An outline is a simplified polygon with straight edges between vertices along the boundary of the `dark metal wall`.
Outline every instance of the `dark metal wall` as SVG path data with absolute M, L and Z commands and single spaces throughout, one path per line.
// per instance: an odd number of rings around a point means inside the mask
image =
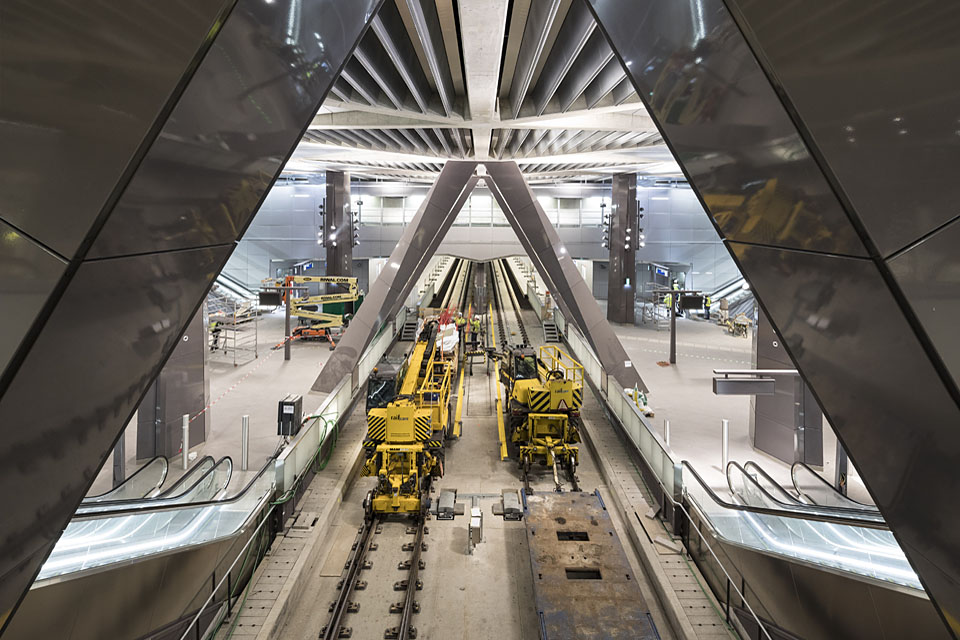
M 589 0 L 601 26 L 687 176 L 831 422 L 948 626 L 960 635 L 960 513 L 943 502 L 960 491 L 955 461 L 960 455 L 960 397 L 956 386 L 957 334 L 941 316 L 958 305 L 957 260 L 951 248 L 960 234 L 956 208 L 958 183 L 948 173 L 956 166 L 958 102 L 957 43 L 950 35 L 957 25 L 958 7 L 946 0 L 911 7 L 862 2 L 767 3 L 730 0 L 732 15 L 722 0 L 674 1 Z
M 823 449 L 822 414 L 803 379 L 795 375 L 775 376 L 775 392 L 773 396 L 759 395 L 749 396 L 751 405 L 749 431 L 752 446 L 789 464 L 800 461 L 813 466 L 823 466 Z M 753 336 L 753 366 L 758 369 L 792 369 L 796 368 L 770 321 L 762 310 L 757 310 Z
M 612 181 L 612 192 L 609 231 L 609 260 L 607 303 L 607 321 L 629 324 L 634 323 L 634 309 L 636 280 L 635 276 L 638 204 L 636 197 L 637 174 L 614 174 Z
M 209 403 L 209 382 L 206 365 L 209 352 L 207 342 L 206 309 L 204 304 L 190 322 L 163 368 L 149 388 L 137 410 L 136 457 L 139 461 L 161 455 L 173 459 L 180 453 L 182 442 L 182 415 L 187 414 L 191 419 L 189 430 L 189 449 L 206 441 L 211 413 L 203 410 Z
M 350 198 L 350 174 L 340 171 L 326 171 L 326 197 L 324 205 L 324 214 L 323 243 L 326 250 L 326 275 L 349 276 L 353 275 L 352 266 L 352 254 L 354 230 Z
M 0 495 L 6 496 L 0 528 L 0 621 L 4 621 L 28 586 L 146 390 L 178 342 L 181 334 L 367 25 L 380 1 L 210 0 L 79 3 L 11 0 L 0 5 L 0 185 L 5 197 L 0 213 L 0 281 L 5 331 L 0 341 Z

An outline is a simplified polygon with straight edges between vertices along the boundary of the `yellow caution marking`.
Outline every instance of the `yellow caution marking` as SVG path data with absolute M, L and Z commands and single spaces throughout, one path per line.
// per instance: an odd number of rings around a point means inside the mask
M 460 374 L 459 378 L 457 396 L 457 402 L 453 430 L 453 436 L 456 438 L 460 438 L 462 429 L 462 420 L 461 422 L 463 400 L 464 378 L 464 370 L 465 366 L 461 366 Z
M 504 461 L 508 457 L 502 406 L 501 387 L 499 377 L 499 360 L 494 358 L 494 372 L 496 383 L 496 408 L 498 427 L 498 434 L 500 445 L 500 459 Z M 491 333 L 492 347 L 496 350 L 496 333 L 491 325 Z M 492 301 L 489 305 L 489 315 L 492 323 Z

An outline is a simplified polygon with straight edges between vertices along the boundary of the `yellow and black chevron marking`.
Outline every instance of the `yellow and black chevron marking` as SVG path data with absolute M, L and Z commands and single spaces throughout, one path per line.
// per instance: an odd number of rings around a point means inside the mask
M 379 445 L 379 441 L 375 440 L 365 440 L 362 446 L 365 448 L 374 448 L 378 446 Z
M 421 416 L 415 418 L 415 439 L 420 440 L 427 440 L 432 434 L 431 420 L 429 416 Z
M 439 449 L 443 447 L 443 442 L 438 440 L 428 440 L 423 443 L 424 447 L 434 449 Z
M 536 412 L 545 410 L 549 408 L 550 396 L 550 391 L 531 391 L 530 396 L 530 411 Z
M 373 475 L 372 471 L 365 465 L 361 467 L 360 474 L 361 477 L 367 477 Z
M 573 390 L 573 404 L 572 408 L 577 408 L 582 406 L 583 398 L 583 394 L 582 387 L 578 388 L 576 386 Z
M 368 415 L 368 439 L 383 441 L 386 436 L 386 426 L 387 422 L 385 417 L 374 415 Z
M 478 350 L 474 351 L 467 351 L 464 355 L 471 356 L 481 356 L 485 354 L 485 351 L 481 350 Z

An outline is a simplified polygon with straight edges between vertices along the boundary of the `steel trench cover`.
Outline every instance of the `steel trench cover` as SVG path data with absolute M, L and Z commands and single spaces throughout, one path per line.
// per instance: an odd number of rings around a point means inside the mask
M 538 493 L 525 496 L 525 525 L 530 557 L 535 601 L 542 640 L 556 640 L 570 638 L 604 638 L 659 639 L 640 588 L 609 515 L 597 494 L 580 492 Z

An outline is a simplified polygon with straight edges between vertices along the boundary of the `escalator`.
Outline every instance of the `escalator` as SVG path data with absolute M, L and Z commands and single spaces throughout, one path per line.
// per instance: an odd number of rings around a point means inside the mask
M 232 476 L 233 466 L 231 457 L 224 457 L 217 461 L 206 455 L 172 485 L 154 496 L 140 499 L 123 500 L 123 499 L 99 501 L 94 503 L 81 503 L 77 510 L 77 514 L 103 513 L 109 511 L 141 509 L 167 505 L 214 501 L 224 498 Z
M 274 488 L 274 462 L 271 458 L 255 478 L 234 497 L 222 499 L 233 468 L 229 457 L 214 464 L 202 459 L 188 475 L 188 482 L 178 482 L 163 496 L 137 500 L 100 502 L 72 518 L 4 634 L 4 638 L 62 638 L 66 640 L 105 638 L 179 638 L 196 612 L 229 570 L 231 580 L 220 586 L 213 599 L 216 604 L 239 592 L 256 565 L 254 554 L 259 554 L 269 528 L 257 528 L 270 511 Z M 216 606 L 208 608 L 205 623 L 219 614 Z
M 84 497 L 80 506 L 110 501 L 117 501 L 148 498 L 159 493 L 169 471 L 169 463 L 165 456 L 157 456 L 149 461 L 114 488 L 102 494 Z
M 728 466 L 728 480 L 735 501 L 719 497 L 686 461 L 683 465 L 684 507 L 690 516 L 681 531 L 686 546 L 721 604 L 740 619 L 750 638 L 850 638 L 906 637 L 949 638 L 918 577 L 879 514 L 844 508 L 805 504 L 793 498 L 781 487 L 777 494 L 769 492 L 769 475 L 759 480 L 737 464 Z M 765 623 L 762 631 L 754 621 L 751 610 Z
M 797 462 L 792 465 L 791 472 L 791 477 L 795 490 L 802 501 L 812 504 L 841 507 L 867 511 L 878 511 L 877 507 L 856 501 L 839 492 L 818 474 L 803 462 Z

